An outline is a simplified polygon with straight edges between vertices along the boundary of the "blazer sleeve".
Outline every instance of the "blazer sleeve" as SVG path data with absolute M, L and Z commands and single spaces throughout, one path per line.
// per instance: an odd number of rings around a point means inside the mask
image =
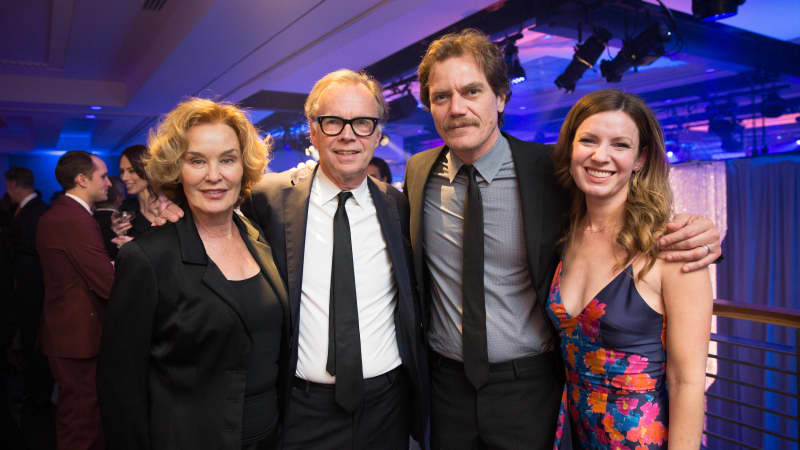
M 158 301 L 158 288 L 154 268 L 145 253 L 136 242 L 130 242 L 121 248 L 117 260 L 117 273 L 106 314 L 97 371 L 97 388 L 105 437 L 108 447 L 115 449 L 149 449 L 149 370 L 152 332 Z
M 103 242 L 99 226 L 92 216 L 88 216 L 88 220 L 75 221 L 76 226 L 70 231 L 64 230 L 65 233 L 73 233 L 74 238 L 67 239 L 69 244 L 65 247 L 68 258 L 72 259 L 73 266 L 86 282 L 90 290 L 94 292 L 99 298 L 109 299 L 114 276 L 114 267 Z

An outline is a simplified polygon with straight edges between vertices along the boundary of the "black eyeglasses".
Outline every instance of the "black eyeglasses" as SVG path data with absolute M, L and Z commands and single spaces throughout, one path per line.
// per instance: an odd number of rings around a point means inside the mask
M 336 116 L 320 116 L 316 118 L 321 130 L 326 136 L 338 136 L 343 131 L 345 126 L 349 123 L 354 134 L 360 137 L 367 137 L 372 135 L 375 131 L 380 120 L 379 118 L 369 117 L 356 117 L 352 119 L 346 119 Z

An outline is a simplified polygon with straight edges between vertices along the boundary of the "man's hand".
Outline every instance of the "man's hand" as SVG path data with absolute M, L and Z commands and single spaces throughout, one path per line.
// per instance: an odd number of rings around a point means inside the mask
M 181 219 L 184 215 L 184 211 L 174 203 L 162 195 L 159 195 L 157 208 L 159 215 L 154 219 L 152 224 L 156 226 L 161 226 L 168 222 L 168 221 L 174 223 Z
M 688 262 L 682 268 L 682 272 L 689 272 L 703 268 L 714 262 L 721 254 L 720 234 L 710 219 L 700 215 L 680 214 L 675 216 L 671 222 L 667 224 L 666 234 L 659 239 L 659 246 L 661 250 L 660 256 L 668 261 L 679 261 Z

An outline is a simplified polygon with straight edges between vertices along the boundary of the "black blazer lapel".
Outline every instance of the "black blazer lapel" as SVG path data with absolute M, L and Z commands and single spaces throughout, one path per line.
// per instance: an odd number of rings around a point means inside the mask
M 526 245 L 527 255 L 530 273 L 535 287 L 540 286 L 541 281 L 539 258 L 541 250 L 542 229 L 544 217 L 546 214 L 543 210 L 542 190 L 536 186 L 539 179 L 536 175 L 536 161 L 543 155 L 539 152 L 531 151 L 530 144 L 518 140 L 507 134 L 503 134 L 509 142 L 518 182 L 523 222 L 523 232 Z
M 426 185 L 433 167 L 442 154 L 448 150 L 444 146 L 437 149 L 433 149 L 422 153 L 416 157 L 421 160 L 407 171 L 405 188 L 408 196 L 410 209 L 410 237 L 414 261 L 414 268 L 418 285 L 420 289 L 420 298 L 426 300 L 428 286 L 425 286 L 423 244 L 424 196 Z
M 281 212 L 285 225 L 285 240 L 288 298 L 291 309 L 292 320 L 298 320 L 302 283 L 303 261 L 310 192 L 313 179 L 316 173 L 316 169 L 312 172 L 304 169 L 305 176 L 296 176 L 292 178 L 291 185 L 285 188 L 285 199 L 283 203 Z
M 175 224 L 178 236 L 182 259 L 185 264 L 203 266 L 202 282 L 209 288 L 236 313 L 249 338 L 253 340 L 238 304 L 234 299 L 228 287 L 228 282 L 220 271 L 207 255 L 193 220 L 191 212 L 187 206 L 184 218 Z
M 251 224 L 247 220 L 242 218 L 235 214 L 234 220 L 242 233 L 245 243 L 271 285 L 283 307 L 285 318 L 288 321 L 288 297 L 284 282 L 279 273 L 273 259 L 273 254 L 271 249 L 264 239 L 262 234 Z
M 396 280 L 401 297 L 408 298 L 413 298 L 413 293 L 408 289 L 411 285 L 410 276 L 403 246 L 403 234 L 400 225 L 400 215 L 393 201 L 388 200 L 386 191 L 387 185 L 380 186 L 368 178 L 368 187 L 376 209 L 376 213 L 389 254 L 394 271 Z

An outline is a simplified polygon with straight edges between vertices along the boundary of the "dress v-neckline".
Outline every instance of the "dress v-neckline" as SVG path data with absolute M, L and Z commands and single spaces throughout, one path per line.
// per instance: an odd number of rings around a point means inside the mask
M 568 318 L 575 319 L 580 318 L 586 310 L 593 302 L 598 301 L 597 297 L 603 293 L 610 286 L 623 274 L 627 273 L 629 268 L 633 267 L 633 260 L 631 263 L 618 273 L 608 282 L 584 304 L 577 314 L 573 315 L 567 309 L 563 301 L 563 298 L 561 294 L 561 275 L 563 264 L 563 260 L 561 260 L 557 268 L 557 272 L 559 280 L 558 289 L 558 300 Z

